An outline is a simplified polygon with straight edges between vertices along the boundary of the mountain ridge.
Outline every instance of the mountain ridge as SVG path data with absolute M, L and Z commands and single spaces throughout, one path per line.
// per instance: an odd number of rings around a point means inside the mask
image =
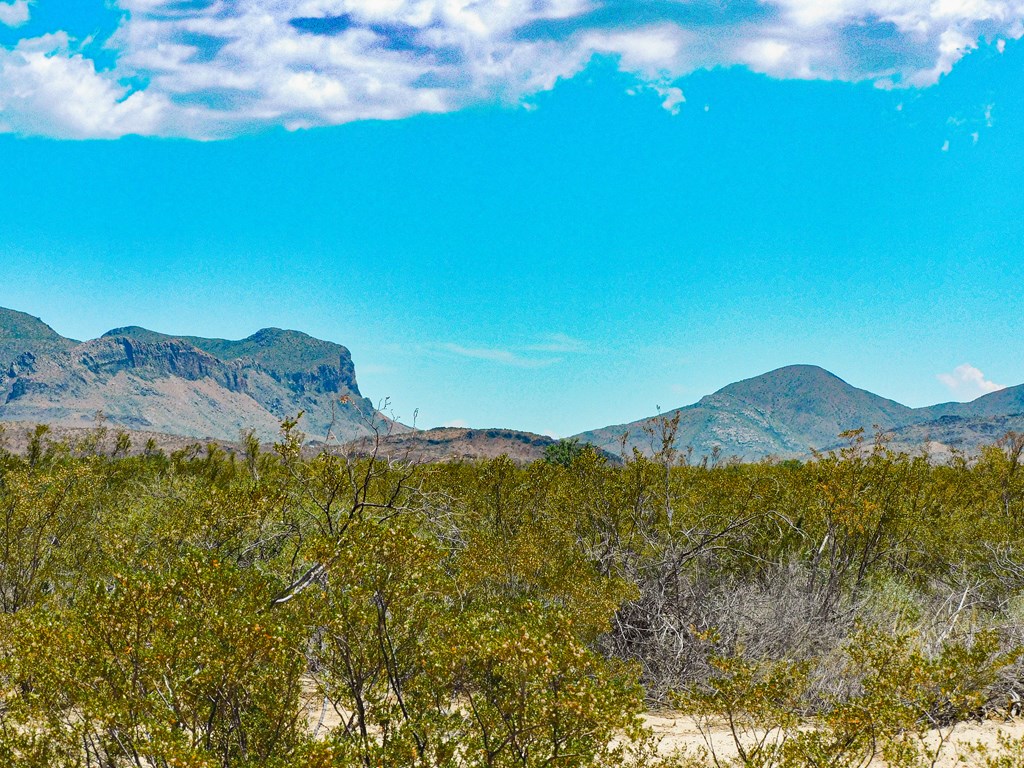
M 82 342 L 63 337 L 37 317 L 6 309 L 0 310 L 0 420 L 33 421 L 78 428 L 92 421 L 100 411 L 112 425 L 194 437 L 234 441 L 241 431 L 251 429 L 262 439 L 275 439 L 282 420 L 304 413 L 300 427 L 312 437 L 357 438 L 371 432 L 376 421 L 391 429 L 405 429 L 380 417 L 359 390 L 349 349 L 339 344 L 314 338 L 301 332 L 266 327 L 239 341 L 164 334 L 135 326 L 112 329 L 98 338 Z

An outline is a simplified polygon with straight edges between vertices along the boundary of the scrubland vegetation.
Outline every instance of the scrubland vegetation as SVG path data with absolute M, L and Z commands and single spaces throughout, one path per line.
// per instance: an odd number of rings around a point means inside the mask
M 741 465 L 680 455 L 666 438 L 652 459 L 635 454 L 617 467 L 590 449 L 561 444 L 543 461 L 520 467 L 505 459 L 420 466 L 331 450 L 304 459 L 293 423 L 272 452 L 250 439 L 238 455 L 215 448 L 131 456 L 126 438 L 105 454 L 98 439 L 71 446 L 51 443 L 40 428 L 25 454 L 0 453 L 0 766 L 311 766 L 861 766 L 878 755 L 894 766 L 928 765 L 957 722 L 1008 715 L 1024 686 L 1024 439 L 1011 435 L 976 458 L 938 466 L 850 435 L 850 449 L 811 461 Z M 650 708 L 677 708 L 729 739 L 732 751 L 659 755 L 639 716 Z M 970 756 L 978 766 L 1022 766 L 1024 744 L 1007 742 L 999 749 Z

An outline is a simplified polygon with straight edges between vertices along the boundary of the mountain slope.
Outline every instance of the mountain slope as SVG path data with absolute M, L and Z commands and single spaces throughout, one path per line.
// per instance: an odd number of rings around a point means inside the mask
M 835 444 L 838 433 L 857 428 L 887 430 L 920 420 L 914 409 L 854 387 L 818 366 L 793 365 L 729 385 L 691 405 L 664 414 L 668 419 L 679 413 L 679 426 L 676 445 L 681 448 L 691 446 L 697 456 L 708 455 L 716 448 L 725 455 L 754 461 L 768 456 L 788 457 L 805 456 L 813 449 L 821 449 Z M 622 435 L 626 435 L 625 449 L 636 448 L 647 454 L 653 453 L 656 441 L 644 430 L 656 427 L 656 417 L 582 433 L 579 437 L 607 450 L 620 451 Z
M 16 376 L 11 368 L 32 366 L 35 357 L 61 353 L 73 347 L 77 342 L 62 337 L 39 319 L 24 313 L 0 307 L 0 375 Z
M 203 438 L 235 440 L 242 429 L 253 429 L 263 439 L 275 439 L 281 420 L 305 412 L 299 427 L 313 437 L 325 437 L 329 431 L 342 440 L 366 435 L 375 416 L 372 404 L 360 394 L 350 353 L 345 347 L 292 331 L 266 328 L 241 341 L 170 336 L 135 327 L 116 329 L 97 339 L 81 343 L 62 337 L 36 318 L 9 310 L 0 310 L 0 419 L 80 426 L 91 423 L 99 411 L 114 425 Z
M 935 461 L 946 461 L 956 453 L 969 456 L 977 453 L 979 447 L 992 445 L 1010 431 L 1024 433 L 1024 413 L 1011 414 L 997 414 L 980 417 L 945 415 L 933 420 L 908 424 L 894 429 L 887 436 L 889 447 L 894 450 L 910 453 L 924 452 Z
M 375 448 L 378 456 L 405 461 L 430 462 L 459 460 L 468 461 L 493 458 L 504 455 L 519 463 L 527 463 L 542 459 L 546 448 L 555 443 L 554 438 L 510 429 L 479 429 L 441 427 L 428 430 L 419 430 L 389 435 L 376 444 L 372 438 L 363 438 L 345 447 L 358 454 L 370 454 Z
M 1018 385 L 993 392 L 966 403 L 953 402 L 917 409 L 923 420 L 930 421 L 946 416 L 955 416 L 960 418 L 971 419 L 1006 416 L 1024 413 L 1024 385 Z

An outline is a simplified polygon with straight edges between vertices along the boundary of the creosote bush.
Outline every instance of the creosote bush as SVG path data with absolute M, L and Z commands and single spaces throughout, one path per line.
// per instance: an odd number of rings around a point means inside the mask
M 44 428 L 32 432 L 24 457 L 0 450 L 0 765 L 69 767 L 272 766 L 505 766 L 862 765 L 879 755 L 900 766 L 927 761 L 936 739 L 965 718 L 1007 714 L 1024 690 L 1019 646 L 1024 640 L 1024 480 L 1019 439 L 1011 435 L 976 458 L 938 467 L 852 434 L 849 449 L 805 462 L 734 464 L 716 456 L 701 462 L 677 447 L 671 421 L 652 434 L 655 456 L 633 455 L 614 467 L 596 451 L 565 445 L 545 460 L 521 467 L 506 459 L 421 466 L 329 449 L 305 459 L 295 421 L 286 422 L 280 444 L 267 451 L 249 436 L 238 454 L 199 445 L 167 456 L 150 444 L 136 457 L 125 435 L 103 454 L 100 434 L 73 446 L 50 441 Z M 716 745 L 725 733 L 732 752 L 661 758 L 639 716 L 650 706 L 678 706 L 694 715 Z M 1011 766 L 1005 750 L 972 756 L 978 765 Z

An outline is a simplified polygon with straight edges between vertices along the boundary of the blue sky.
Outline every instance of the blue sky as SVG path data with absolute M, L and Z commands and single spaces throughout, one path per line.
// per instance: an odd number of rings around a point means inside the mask
M 85 339 L 126 323 L 168 332 L 239 338 L 265 326 L 296 328 L 350 347 L 364 395 L 391 398 L 397 415 L 422 425 L 509 426 L 561 435 L 626 421 L 690 402 L 732 381 L 791 363 L 818 363 L 854 384 L 914 406 L 973 397 L 994 387 L 1024 382 L 1020 343 L 1024 224 L 1024 53 L 1020 10 L 1014 3 L 980 0 L 832 2 L 512 2 L 442 3 L 431 0 L 320 0 L 21 2 L 0 2 L 0 261 L 0 304 L 39 315 L 64 335 Z

